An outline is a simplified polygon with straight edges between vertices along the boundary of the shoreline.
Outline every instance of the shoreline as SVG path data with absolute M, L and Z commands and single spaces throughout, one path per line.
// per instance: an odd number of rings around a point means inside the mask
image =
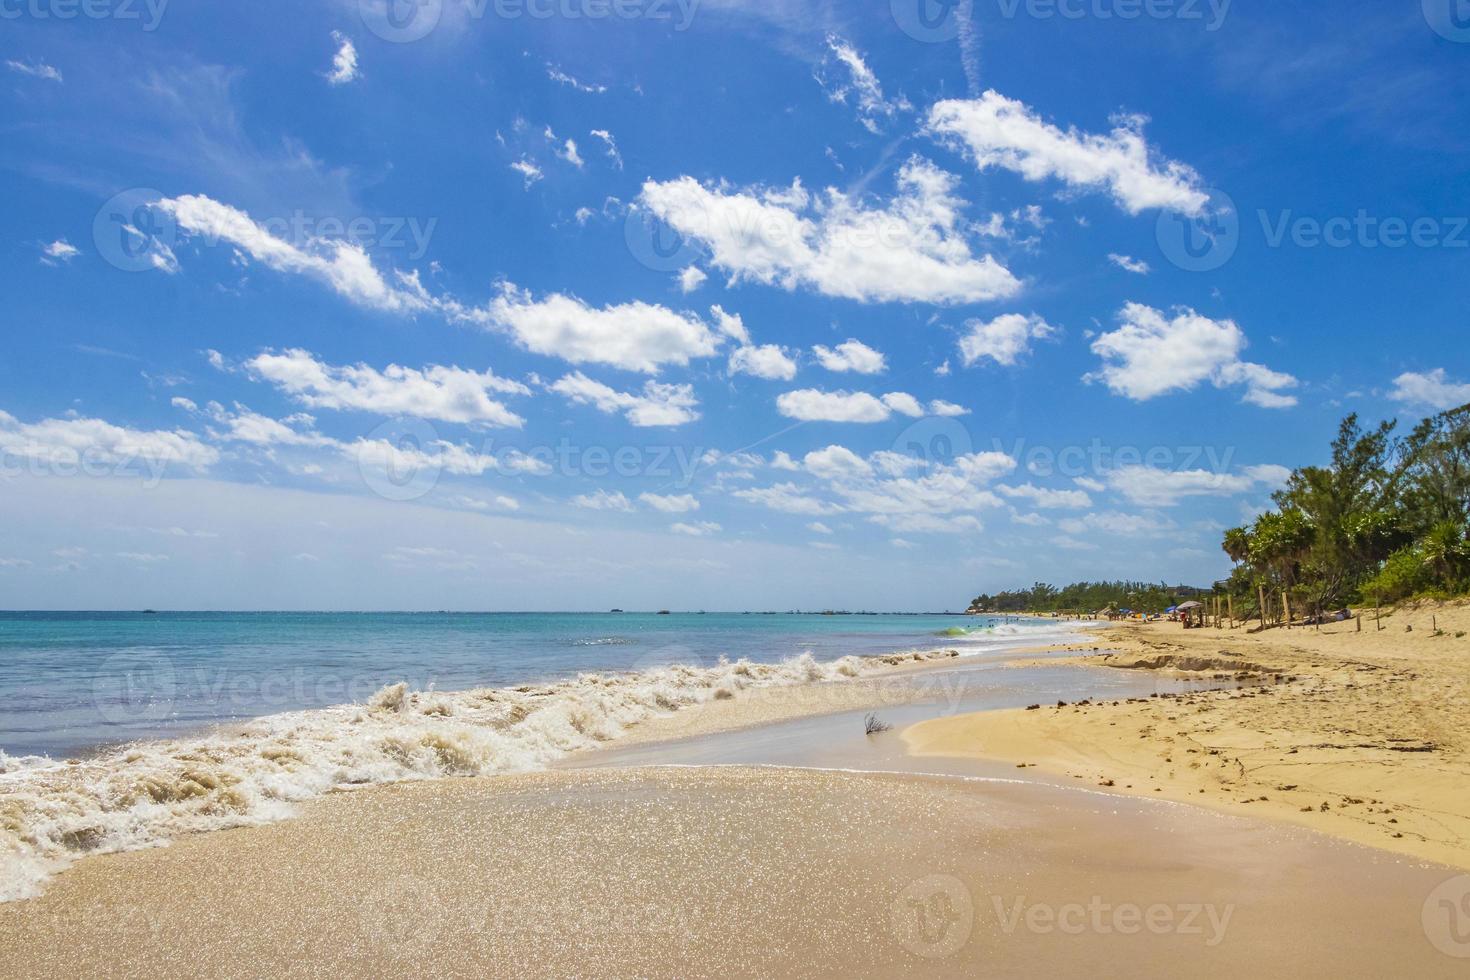
M 1098 654 L 1067 643 L 1051 650 L 1084 655 L 1046 661 L 1181 676 L 1237 677 L 1256 685 L 1235 690 L 983 713 L 919 723 L 902 733 L 910 752 L 917 756 L 966 757 L 1009 763 L 1118 794 L 1158 798 L 1295 825 L 1409 857 L 1470 870 L 1470 682 L 1470 607 L 1458 603 L 1399 610 L 1386 617 L 1381 632 L 1368 622 L 1360 634 L 1354 622 L 1256 633 L 1208 628 L 1186 631 L 1174 623 L 1096 624 Z
M 914 696 L 909 680 L 927 668 L 965 659 L 953 647 L 817 660 L 807 654 L 776 664 L 739 661 L 708 668 L 673 664 L 630 672 L 611 671 L 516 688 L 413 692 L 403 684 L 385 688 L 365 704 L 292 712 L 209 728 L 191 737 L 124 743 L 85 759 L 0 758 L 0 858 L 0 902 L 33 897 L 76 860 L 156 846 L 200 834 L 290 820 L 301 805 L 337 791 L 375 785 L 545 770 L 581 752 L 680 737 L 682 731 L 747 729 L 773 720 L 897 703 Z M 782 707 L 769 691 L 794 692 Z

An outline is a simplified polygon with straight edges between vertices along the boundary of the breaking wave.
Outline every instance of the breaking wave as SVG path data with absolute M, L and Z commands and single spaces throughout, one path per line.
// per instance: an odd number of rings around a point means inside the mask
M 780 664 L 722 661 L 713 667 L 667 666 L 635 673 L 586 674 L 562 682 L 460 692 L 410 691 L 405 683 L 383 688 L 365 704 L 279 714 L 188 738 L 138 742 L 83 761 L 0 755 L 0 902 L 38 895 L 47 879 L 79 856 L 157 846 L 181 835 L 272 822 L 290 817 L 295 804 L 338 789 L 403 781 L 537 770 L 568 754 L 614 740 L 637 723 L 693 705 L 735 697 L 745 689 L 845 680 L 886 670 L 904 662 L 955 656 L 953 650 L 818 662 L 809 653 Z

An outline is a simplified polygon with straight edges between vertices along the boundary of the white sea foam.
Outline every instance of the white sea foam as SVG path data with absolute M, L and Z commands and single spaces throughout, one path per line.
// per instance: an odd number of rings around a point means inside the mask
M 45 758 L 0 756 L 0 902 L 37 895 L 47 879 L 79 856 L 158 846 L 184 834 L 266 823 L 290 817 L 295 804 L 334 790 L 399 781 L 536 770 L 568 754 L 615 739 L 638 722 L 699 703 L 733 697 L 747 688 L 839 681 L 883 671 L 903 662 L 954 655 L 914 653 L 821 662 L 807 654 L 778 665 L 723 661 L 713 667 L 667 666 L 635 673 L 588 674 L 557 683 L 451 693 L 410 691 L 405 683 L 387 687 L 364 704 L 275 715 L 190 738 L 136 743 L 85 761 L 59 762 Z

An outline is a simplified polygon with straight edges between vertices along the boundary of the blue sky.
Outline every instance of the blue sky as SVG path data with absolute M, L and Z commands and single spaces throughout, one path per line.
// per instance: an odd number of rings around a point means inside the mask
M 1207 583 L 1228 571 L 1218 536 L 1263 508 L 1288 467 L 1319 461 L 1342 414 L 1411 419 L 1470 400 L 1465 353 L 1470 32 L 1449 1 L 1323 5 L 1121 0 L 824 3 L 386 0 L 222 5 L 169 0 L 7 0 L 0 4 L 0 116 L 7 355 L 0 359 L 0 606 L 22 608 L 540 609 L 821 607 L 943 610 L 1010 584 L 1119 576 Z

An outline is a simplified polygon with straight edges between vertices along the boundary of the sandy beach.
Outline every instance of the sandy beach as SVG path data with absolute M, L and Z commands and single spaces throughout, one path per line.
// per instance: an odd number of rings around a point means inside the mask
M 1238 677 L 1247 685 L 1241 690 L 995 712 L 927 722 L 904 734 L 910 749 L 919 755 L 972 755 L 1024 765 L 1116 792 L 1155 796 L 1283 821 L 1418 858 L 1470 869 L 1470 636 L 1470 608 L 1435 605 L 1386 613 L 1378 630 L 1369 609 L 1360 633 L 1354 621 L 1253 634 L 1244 630 L 1184 630 L 1176 623 L 1127 624 L 1098 629 L 1096 642 L 1071 648 L 1088 651 L 1073 663 L 1174 674 Z
M 1069 645 L 1086 656 L 1036 656 L 977 675 L 952 658 L 893 665 L 892 674 L 851 682 L 756 688 L 641 722 L 608 748 L 574 754 L 552 771 L 412 782 L 339 791 L 306 803 L 286 822 L 178 837 L 167 846 L 80 859 L 31 900 L 0 904 L 0 975 L 25 977 L 202 975 L 219 977 L 441 974 L 451 976 L 1095 976 L 1106 966 L 1140 976 L 1463 976 L 1464 827 L 1463 686 L 1461 640 L 1405 632 L 1401 615 L 1383 632 L 1186 633 L 1168 625 L 1126 626 Z M 1116 696 L 1079 707 L 977 711 L 993 701 L 1044 690 L 1095 690 Z M 896 730 L 865 738 L 860 720 L 875 706 Z M 1450 629 L 1465 613 L 1437 613 Z

